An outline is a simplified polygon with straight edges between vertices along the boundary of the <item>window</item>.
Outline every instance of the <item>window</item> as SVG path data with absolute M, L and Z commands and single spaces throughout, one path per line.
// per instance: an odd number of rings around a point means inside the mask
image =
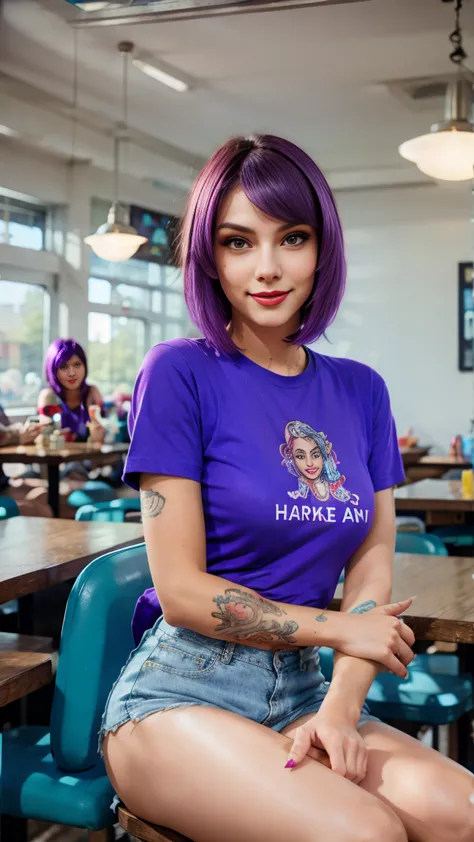
M 130 394 L 133 388 L 136 376 L 146 351 L 145 344 L 145 326 L 142 320 L 120 316 L 116 317 L 107 314 L 91 312 L 89 316 L 88 329 L 89 342 L 88 347 L 88 356 L 89 368 L 92 378 L 97 381 L 104 395 L 110 395 L 117 390 Z
M 37 250 L 44 249 L 46 221 L 46 210 L 38 206 L 0 195 L 0 242 L 15 246 Z
M 36 406 L 37 399 L 42 382 L 42 368 L 49 335 L 50 296 L 44 288 L 31 284 L 0 280 L 0 404 L 4 407 Z
M 165 265 L 134 259 L 119 263 L 104 261 L 91 252 L 90 257 L 88 340 L 89 338 L 89 367 L 91 380 L 96 381 L 104 394 L 109 394 L 116 389 L 127 392 L 131 391 L 139 368 L 148 349 L 160 341 L 188 335 L 191 327 L 184 300 L 182 272 L 178 267 Z M 108 209 L 104 202 L 93 201 L 91 227 L 94 231 L 105 219 Z

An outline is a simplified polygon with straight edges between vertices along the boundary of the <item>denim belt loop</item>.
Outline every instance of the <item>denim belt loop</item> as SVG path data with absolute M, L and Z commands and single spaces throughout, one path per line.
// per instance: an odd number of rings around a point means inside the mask
M 220 657 L 221 662 L 225 664 L 229 664 L 232 658 L 236 644 L 233 642 L 226 641 L 225 646 Z

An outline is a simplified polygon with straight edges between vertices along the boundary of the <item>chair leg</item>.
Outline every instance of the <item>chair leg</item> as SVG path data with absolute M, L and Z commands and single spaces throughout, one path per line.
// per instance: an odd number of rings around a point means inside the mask
M 88 842 L 114 842 L 115 838 L 115 832 L 113 827 L 109 827 L 99 831 L 88 830 Z

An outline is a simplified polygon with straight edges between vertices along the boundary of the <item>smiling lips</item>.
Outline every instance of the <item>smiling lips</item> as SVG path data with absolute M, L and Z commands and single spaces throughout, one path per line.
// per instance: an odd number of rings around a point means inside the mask
M 283 302 L 289 294 L 289 291 L 284 292 L 276 291 L 270 291 L 268 292 L 261 292 L 257 294 L 250 294 L 252 298 L 260 304 L 264 306 L 274 306 Z

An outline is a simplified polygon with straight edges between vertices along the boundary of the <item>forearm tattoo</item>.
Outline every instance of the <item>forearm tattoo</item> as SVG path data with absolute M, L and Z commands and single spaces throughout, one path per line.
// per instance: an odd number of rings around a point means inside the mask
M 283 618 L 287 614 L 280 607 L 260 597 L 236 588 L 226 589 L 225 594 L 213 597 L 213 601 L 217 606 L 218 611 L 212 612 L 212 617 L 220 621 L 220 625 L 215 627 L 215 631 L 224 633 L 234 640 L 239 641 L 251 641 L 255 643 L 272 643 L 276 641 L 297 645 L 297 641 L 292 635 L 298 630 L 299 626 L 295 621 L 275 618 Z
M 368 600 L 353 608 L 349 613 L 354 614 L 361 614 L 366 613 L 370 611 L 376 607 L 376 602 L 372 600 Z
M 149 518 L 149 519 L 157 517 L 163 510 L 166 501 L 165 497 L 158 492 L 151 490 L 140 490 L 141 509 L 143 518 Z
M 325 611 L 321 611 L 321 614 L 315 617 L 316 622 L 321 622 L 319 623 L 325 622 L 329 619 L 327 617 L 324 612 Z

